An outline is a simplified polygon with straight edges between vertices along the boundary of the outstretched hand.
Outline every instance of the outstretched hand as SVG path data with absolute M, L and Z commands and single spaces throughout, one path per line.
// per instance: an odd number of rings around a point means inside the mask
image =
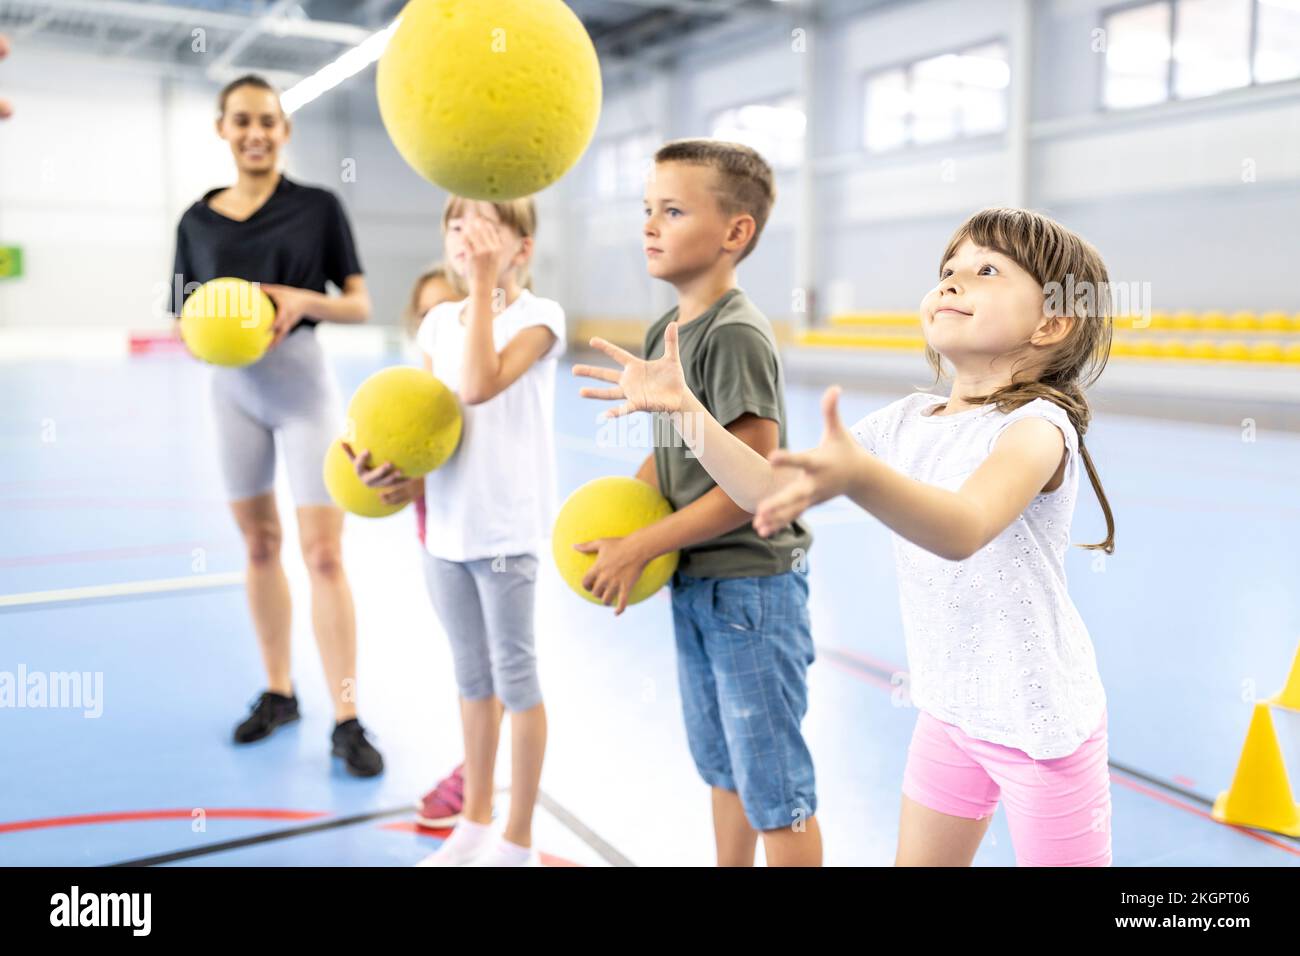
M 623 404 L 603 412 L 601 418 L 614 418 L 638 411 L 677 412 L 681 409 L 688 391 L 678 351 L 678 322 L 673 322 L 665 329 L 665 353 L 661 358 L 651 361 L 641 359 L 602 338 L 595 337 L 589 343 L 620 364 L 621 370 L 580 364 L 573 367 L 572 374 L 617 384 L 609 388 L 582 387 L 579 394 L 583 397 L 610 400 L 624 399 Z
M 822 396 L 824 427 L 821 443 L 814 449 L 797 453 L 782 449 L 775 450 L 768 456 L 772 466 L 799 469 L 780 489 L 759 502 L 752 524 L 762 537 L 768 537 L 794 521 L 807 509 L 846 492 L 850 486 L 855 463 L 864 452 L 840 419 L 837 405 L 840 392 L 839 386 L 831 386 Z

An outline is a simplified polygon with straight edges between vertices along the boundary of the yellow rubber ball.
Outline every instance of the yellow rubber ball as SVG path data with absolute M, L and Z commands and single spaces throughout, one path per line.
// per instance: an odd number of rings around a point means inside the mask
M 614 476 L 595 479 L 576 489 L 565 501 L 558 514 L 552 536 L 553 555 L 561 576 L 576 593 L 594 603 L 603 603 L 583 588 L 582 581 L 598 556 L 573 550 L 575 544 L 607 537 L 624 537 L 669 515 L 672 511 L 671 505 L 653 486 L 634 478 Z M 678 565 L 679 552 L 672 552 L 653 559 L 645 568 L 633 588 L 628 600 L 629 605 L 639 603 L 652 595 L 670 580 Z
M 346 439 L 356 452 L 369 451 L 372 467 L 392 461 L 407 477 L 419 477 L 437 468 L 450 457 L 458 445 L 462 430 L 462 417 L 456 395 L 433 374 L 408 366 L 396 366 L 376 372 L 361 383 L 348 405 Z
M 578 161 L 594 134 L 602 99 L 600 67 L 594 46 L 581 21 L 561 0 L 410 0 L 377 66 L 377 95 L 382 120 L 396 149 L 418 174 L 453 194 L 479 200 L 502 201 L 530 195 L 555 182 Z
M 391 505 L 381 501 L 381 490 L 365 485 L 359 478 L 351 461 L 342 447 L 342 439 L 337 439 L 331 445 L 325 457 L 323 471 L 324 482 L 331 498 L 337 505 L 350 513 L 365 517 L 382 517 L 401 511 L 405 504 Z
M 182 338 L 191 353 L 206 362 L 220 366 L 235 367 L 249 365 L 263 357 L 271 341 L 275 308 L 271 299 L 256 285 L 240 278 L 222 277 L 204 283 L 187 298 L 182 308 L 180 327 Z

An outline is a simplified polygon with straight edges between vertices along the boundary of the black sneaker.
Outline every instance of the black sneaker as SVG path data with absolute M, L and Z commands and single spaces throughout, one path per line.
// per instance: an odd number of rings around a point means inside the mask
M 383 762 L 382 757 L 366 738 L 366 732 L 356 718 L 351 718 L 336 725 L 332 735 L 333 755 L 343 757 L 346 763 L 346 769 L 352 775 L 365 777 L 377 775 L 383 771 Z
M 241 744 L 253 742 L 269 736 L 274 730 L 283 725 L 298 720 L 300 716 L 296 696 L 285 696 L 274 692 L 266 691 L 261 694 L 248 718 L 236 727 L 234 733 L 234 741 Z

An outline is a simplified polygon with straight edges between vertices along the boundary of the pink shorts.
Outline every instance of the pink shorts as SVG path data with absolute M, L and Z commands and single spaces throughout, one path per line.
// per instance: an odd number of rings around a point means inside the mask
M 1110 814 L 1111 810 L 1106 716 L 1093 734 L 1069 756 L 1037 761 L 1021 750 L 970 737 L 958 728 L 921 711 L 910 743 L 902 792 L 912 800 L 937 812 L 976 820 L 993 814 L 1002 796 L 1018 866 L 1109 866 L 1111 862 Z

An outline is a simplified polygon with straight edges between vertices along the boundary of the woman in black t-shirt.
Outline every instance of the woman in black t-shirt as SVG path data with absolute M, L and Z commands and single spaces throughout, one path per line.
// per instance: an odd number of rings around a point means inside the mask
M 212 368 L 211 399 L 223 478 L 234 516 L 247 546 L 247 594 L 268 677 L 268 687 L 233 735 L 238 743 L 252 742 L 299 717 L 290 675 L 290 593 L 279 555 L 282 533 L 274 495 L 275 445 L 278 436 L 296 506 L 301 550 L 311 577 L 313 627 L 336 711 L 332 753 L 344 758 L 351 774 L 369 776 L 381 772 L 383 763 L 356 718 L 356 632 L 353 602 L 341 561 L 342 511 L 330 500 L 321 475 L 325 453 L 344 425 L 340 397 L 313 330 L 318 321 L 358 323 L 368 320 L 371 304 L 344 210 L 332 192 L 291 182 L 278 171 L 279 155 L 291 132 L 274 88 L 257 76 L 232 81 L 220 94 L 217 132 L 230 146 L 239 173 L 235 185 L 210 191 L 184 213 L 177 230 L 172 309 L 179 316 L 185 296 L 213 277 L 232 276 L 259 283 L 277 306 L 271 347 L 261 360 L 243 368 Z M 343 294 L 327 295 L 327 280 Z

